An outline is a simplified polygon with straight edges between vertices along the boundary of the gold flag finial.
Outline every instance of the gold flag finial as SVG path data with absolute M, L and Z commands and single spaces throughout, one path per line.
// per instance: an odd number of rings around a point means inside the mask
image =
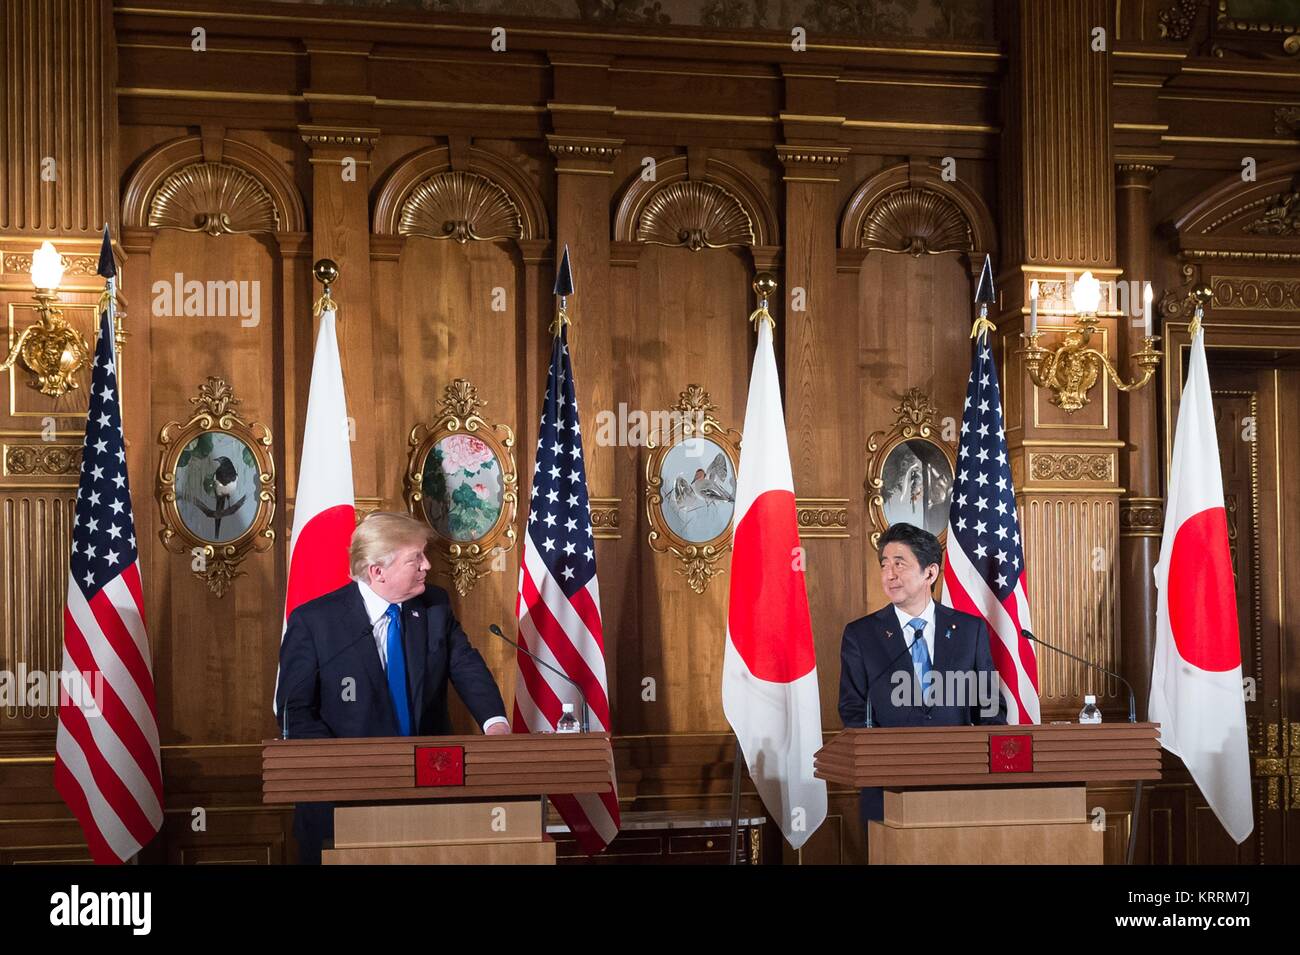
M 1191 293 L 1195 303 L 1193 317 L 1189 325 L 1189 335 L 1193 340 L 1201 329 L 1204 308 L 1212 300 L 1213 292 L 1208 284 L 1200 284 L 1195 287 Z
M 758 307 L 749 315 L 749 322 L 753 324 L 757 332 L 759 322 L 766 322 L 774 332 L 775 322 L 768 308 L 768 302 L 778 285 L 775 275 L 767 270 L 757 274 L 753 283 L 753 287 L 758 300 Z
M 339 308 L 331 295 L 331 286 L 337 279 L 339 275 L 339 268 L 332 259 L 319 259 L 314 265 L 313 270 L 314 277 L 323 284 L 323 293 L 316 301 L 313 308 L 313 316 L 318 318 L 327 310 L 334 310 L 337 319 Z

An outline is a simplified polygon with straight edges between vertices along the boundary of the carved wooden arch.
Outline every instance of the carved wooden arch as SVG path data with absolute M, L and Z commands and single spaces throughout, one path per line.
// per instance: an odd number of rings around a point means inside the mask
M 206 156 L 201 136 L 195 135 L 178 138 L 157 146 L 139 161 L 129 176 L 123 194 L 123 227 L 147 229 L 158 227 L 150 222 L 156 199 L 163 187 L 184 189 L 188 186 L 200 187 L 205 176 L 227 177 L 246 202 L 257 203 L 259 189 L 274 210 L 270 229 L 257 228 L 249 231 L 273 231 L 281 233 L 303 233 L 307 231 L 306 215 L 302 198 L 284 166 L 256 147 L 230 138 L 221 138 L 215 150 L 210 146 Z M 195 180 L 190 183 L 181 182 L 181 177 L 188 167 L 194 167 Z M 251 177 L 252 184 L 241 180 L 242 176 Z M 219 211 L 204 209 L 204 213 Z
M 1243 182 L 1240 174 L 1234 173 L 1178 209 L 1171 219 L 1180 251 L 1250 251 L 1266 243 L 1270 248 L 1286 246 L 1285 251 L 1300 251 L 1300 160 L 1285 160 L 1257 166 L 1255 182 Z
M 664 244 L 684 245 L 695 249 L 725 245 L 764 247 L 780 244 L 776 213 L 756 182 L 738 167 L 712 157 L 706 158 L 704 179 L 700 181 L 689 179 L 687 157 L 679 156 L 657 162 L 654 181 L 646 182 L 638 173 L 625 188 L 615 211 L 613 240 L 617 242 L 658 241 L 647 237 L 647 216 L 660 217 L 663 224 L 684 212 L 691 216 L 689 227 L 693 233 L 707 232 L 707 225 L 701 229 L 701 221 L 711 222 L 730 237 L 727 241 L 711 241 L 701 234 L 680 237 Z
M 972 269 L 977 271 L 985 254 L 996 256 L 996 236 L 992 216 L 980 196 L 961 180 L 944 181 L 940 168 L 922 160 L 914 160 L 885 168 L 865 181 L 850 197 L 841 220 L 839 238 L 840 248 L 856 248 L 917 255 L 956 252 L 966 255 Z
M 517 219 L 517 232 L 511 236 L 521 240 L 546 240 L 550 238 L 550 223 L 545 204 L 533 181 L 515 165 L 488 150 L 469 146 L 463 168 L 453 168 L 450 149 L 446 146 L 434 146 L 419 150 L 402 159 L 387 176 L 376 197 L 373 216 L 373 234 L 394 236 L 408 234 L 409 226 L 403 227 L 403 213 L 412 211 L 410 202 L 420 205 L 435 205 L 445 200 L 455 202 L 469 191 L 471 200 L 481 200 L 486 213 L 496 219 L 501 213 L 494 194 L 497 189 L 512 206 Z M 448 237 L 461 238 L 459 233 L 447 233 Z

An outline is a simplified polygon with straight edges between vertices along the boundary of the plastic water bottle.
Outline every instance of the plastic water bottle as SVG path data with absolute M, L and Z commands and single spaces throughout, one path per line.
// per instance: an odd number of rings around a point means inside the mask
M 1102 723 L 1102 714 L 1100 710 L 1096 705 L 1096 699 L 1095 695 L 1085 695 L 1085 704 L 1079 715 L 1079 724 L 1098 724 Z
M 562 703 L 562 713 L 556 725 L 556 733 L 576 733 L 580 732 L 580 726 L 574 711 L 574 703 Z

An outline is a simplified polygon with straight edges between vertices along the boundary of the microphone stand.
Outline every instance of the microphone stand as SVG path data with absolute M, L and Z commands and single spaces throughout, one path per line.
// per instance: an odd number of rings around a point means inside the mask
M 508 644 L 531 658 L 534 662 L 560 677 L 574 687 L 580 697 L 582 708 L 580 727 L 582 733 L 590 733 L 589 714 L 589 709 L 586 695 L 579 683 L 560 670 L 547 663 L 525 647 L 505 636 L 497 624 L 489 625 L 489 631 Z
M 1128 719 L 1131 724 L 1136 724 L 1136 702 L 1134 690 L 1129 682 L 1120 675 L 1097 664 L 1046 642 L 1037 637 L 1028 630 L 1022 629 L 1021 634 L 1031 642 L 1055 651 L 1095 669 L 1118 680 L 1127 688 L 1129 697 L 1129 710 Z M 1135 856 L 1143 787 L 1143 779 L 1136 780 L 1128 844 L 1126 854 L 1126 865 L 1133 865 Z

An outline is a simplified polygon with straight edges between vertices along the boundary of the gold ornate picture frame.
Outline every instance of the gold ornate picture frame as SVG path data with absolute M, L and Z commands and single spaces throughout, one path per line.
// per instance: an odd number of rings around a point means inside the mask
M 911 388 L 893 410 L 898 417 L 890 429 L 873 432 L 867 443 L 869 457 L 865 482 L 870 518 L 875 529 L 870 536 L 871 547 L 876 548 L 881 534 L 896 522 L 911 523 L 931 532 L 944 544 L 956 465 L 955 450 L 937 435 L 934 419 L 936 412 L 928 395 L 917 388 Z
M 647 539 L 653 551 L 670 554 L 683 564 L 675 571 L 686 578 L 694 593 L 703 593 L 712 577 L 722 573 L 716 564 L 731 548 L 737 472 L 742 435 L 737 430 L 725 428 L 714 415 L 717 410 L 706 390 L 692 383 L 679 396 L 677 404 L 667 412 L 659 412 L 661 422 L 651 427 L 646 446 L 650 452 L 646 466 L 646 514 L 651 527 Z
M 447 560 L 449 577 L 459 595 L 467 595 L 476 581 L 494 569 L 504 569 L 503 555 L 514 546 L 518 493 L 513 431 L 505 424 L 490 424 L 478 414 L 485 406 L 474 385 L 459 377 L 446 387 L 436 421 L 432 425 L 416 424 L 407 439 L 411 449 L 405 482 L 407 503 L 412 514 L 430 524 L 434 532 L 434 548 Z M 482 564 L 493 561 L 486 570 Z
M 218 598 L 224 596 L 235 578 L 245 574 L 238 568 L 249 552 L 265 552 L 276 539 L 272 526 L 276 500 L 271 431 L 263 424 L 247 422 L 235 409 L 240 403 L 229 384 L 219 377 L 209 376 L 189 401 L 198 407 L 188 422 L 171 421 L 164 425 L 158 436 L 161 452 L 156 493 L 161 512 L 160 540 L 172 552 L 190 555 L 192 573 L 203 579 Z

